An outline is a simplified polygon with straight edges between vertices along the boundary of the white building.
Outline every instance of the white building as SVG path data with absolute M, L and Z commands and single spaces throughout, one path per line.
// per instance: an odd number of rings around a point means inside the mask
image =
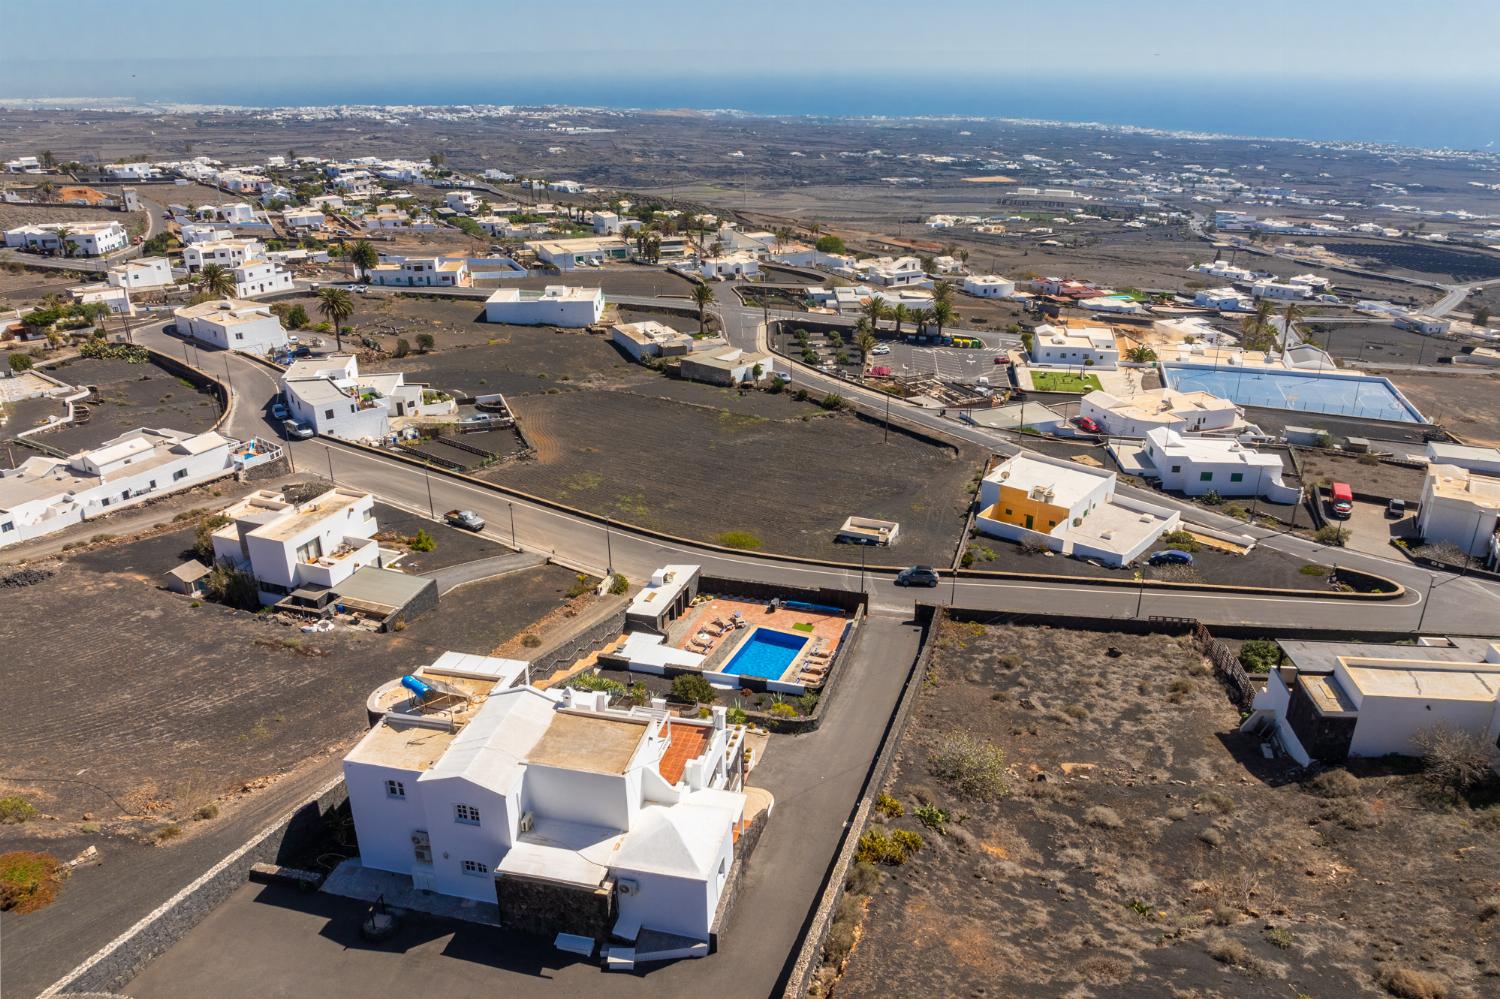
M 457 410 L 455 399 L 446 393 L 433 391 L 423 383 L 407 383 L 401 371 L 361 375 L 357 358 L 351 355 L 331 355 L 327 357 L 296 360 L 282 375 L 283 388 L 289 412 L 295 420 L 321 434 L 351 440 L 378 439 L 390 432 L 395 421 L 408 421 L 449 416 Z
M 1252 311 L 1254 307 L 1252 298 L 1233 288 L 1228 286 L 1219 288 L 1198 290 L 1194 296 L 1194 305 L 1198 307 L 1226 311 Z
M 1009 298 L 1015 294 L 1016 287 L 1014 281 L 995 275 L 969 275 L 964 278 L 961 288 L 965 293 L 982 298 Z
M 40 173 L 44 172 L 39 159 L 35 156 L 25 156 L 5 162 L 5 171 L 11 173 Z
M 1419 637 L 1415 646 L 1281 640 L 1280 644 L 1290 663 L 1272 670 L 1264 687 L 1255 696 L 1250 714 L 1241 730 L 1271 736 L 1298 764 L 1336 763 L 1350 757 L 1421 756 L 1420 735 L 1440 727 L 1479 738 L 1485 745 L 1494 746 L 1500 735 L 1500 647 L 1488 639 Z
M 474 281 L 465 258 L 448 258 L 437 256 L 394 258 L 378 265 L 367 272 L 371 284 L 390 286 L 429 286 L 470 287 Z
M 90 257 L 106 255 L 127 246 L 129 242 L 128 232 L 119 222 L 105 222 L 45 223 L 18 227 L 5 232 L 5 246 L 42 253 L 64 253 L 64 240 L 69 248 L 64 255 Z
M 657 321 L 647 320 L 641 322 L 613 325 L 611 332 L 611 340 L 638 362 L 650 357 L 679 356 L 691 353 L 696 342 L 692 336 L 678 331 Z
M 72 300 L 81 304 L 103 304 L 115 315 L 134 315 L 136 311 L 127 289 L 104 283 L 93 283 L 71 287 L 69 290 Z
M 1222 497 L 1260 496 L 1274 503 L 1290 504 L 1300 500 L 1301 490 L 1282 482 L 1284 467 L 1279 454 L 1258 452 L 1228 438 L 1185 437 L 1172 429 L 1158 427 L 1145 434 L 1144 456 L 1149 465 L 1145 474 L 1158 477 L 1163 488 L 1192 496 L 1201 496 L 1212 492 Z
M 666 933 L 689 941 L 673 948 L 672 956 L 706 955 L 722 895 L 736 859 L 736 840 L 745 816 L 744 729 L 727 724 L 724 707 L 715 707 L 708 719 L 674 717 L 658 701 L 650 709 L 611 710 L 604 694 L 506 685 L 510 664 L 473 656 L 439 663 L 403 680 L 393 695 L 371 697 L 392 704 L 344 761 L 344 774 L 358 840 L 360 866 L 409 877 L 415 889 L 499 905 L 501 925 L 550 936 L 567 934 L 573 946 L 615 939 L 632 943 L 607 947 L 616 968 L 666 953 L 646 952 L 647 940 Z
M 318 207 L 290 207 L 282 211 L 283 222 L 290 229 L 321 229 L 325 222 L 325 213 Z
M 1430 336 L 1436 336 L 1446 334 L 1451 328 L 1451 321 L 1443 317 L 1436 317 L 1419 313 L 1411 313 L 1397 318 L 1394 325 L 1398 328 L 1413 331 Z
M 248 298 L 256 296 L 290 291 L 294 288 L 293 276 L 280 263 L 267 259 L 250 259 L 230 269 L 235 285 L 234 296 L 240 298 Z
M 245 300 L 219 299 L 175 309 L 177 333 L 214 346 L 260 354 L 283 348 L 288 344 L 287 333 L 269 307 Z
M 1256 298 L 1264 298 L 1276 300 L 1302 300 L 1312 296 L 1312 289 L 1305 285 L 1278 282 L 1268 280 L 1258 282 L 1252 286 L 1252 295 Z
M 300 587 L 336 589 L 359 569 L 380 563 L 373 495 L 337 486 L 301 505 L 288 502 L 281 493 L 262 490 L 250 495 L 223 511 L 230 521 L 212 534 L 215 561 L 227 561 L 250 572 L 258 582 L 262 604 L 274 604 Z
M 0 471 L 0 547 L 43 536 L 89 518 L 209 481 L 232 471 L 235 442 L 213 431 L 194 435 L 166 429 L 136 429 L 105 442 L 101 446 L 63 458 L 32 456 L 15 468 Z
M 509 288 L 497 289 L 485 302 L 485 318 L 487 322 L 517 325 L 550 325 L 573 328 L 580 328 L 600 322 L 604 308 L 604 295 L 602 289 L 549 285 L 540 291 Z
M 887 287 L 915 285 L 922 285 L 928 283 L 928 278 L 919 258 L 914 256 L 882 257 L 859 261 L 855 266 L 862 279 Z
M 214 264 L 226 268 L 234 268 L 249 260 L 264 259 L 264 245 L 254 238 L 227 238 L 229 239 L 206 240 L 190 243 L 183 247 L 184 265 L 190 273 L 195 273 L 208 264 Z
M 1065 326 L 1043 324 L 1034 329 L 1030 360 L 1033 365 L 1048 367 L 1069 367 L 1092 366 L 1107 370 L 1117 368 L 1120 352 L 1114 331 L 1106 326 Z
M 1475 472 L 1455 465 L 1435 464 L 1428 467 L 1423 485 L 1417 520 L 1417 532 L 1426 544 L 1449 543 L 1469 555 L 1487 557 L 1492 550 L 1492 538 L 1496 534 L 1497 516 L 1500 512 L 1500 478 Z
M 156 176 L 159 172 L 156 167 L 148 163 L 139 162 L 137 163 L 118 163 L 105 165 L 105 170 L 111 178 L 119 180 L 143 180 Z
M 1256 273 L 1248 269 L 1236 266 L 1221 260 L 1196 264 L 1188 269 L 1193 272 L 1205 274 L 1218 279 L 1232 282 L 1248 284 L 1253 283 L 1256 278 Z
M 758 381 L 771 372 L 771 357 L 767 354 L 730 347 L 723 349 L 704 351 L 684 356 L 681 362 L 681 376 L 686 379 L 724 386 L 729 386 Z
M 705 257 L 699 262 L 698 273 L 704 278 L 716 280 L 726 280 L 756 277 L 760 272 L 758 257 L 748 252 L 735 252 L 715 257 Z
M 170 261 L 164 257 L 150 257 L 125 262 L 110 267 L 106 274 L 106 280 L 111 285 L 131 291 L 146 291 L 155 290 L 171 286 L 174 282 Z
M 220 227 L 214 223 L 185 223 L 180 226 L 179 235 L 184 246 L 215 241 L 233 239 L 233 234 L 231 230 Z
M 1196 434 L 1233 430 L 1243 425 L 1243 411 L 1232 402 L 1201 391 L 1185 392 L 1165 388 L 1143 391 L 1128 399 L 1122 399 L 1108 392 L 1097 390 L 1085 395 L 1081 401 L 1080 414 L 1095 421 L 1105 434 L 1116 437 L 1143 438 L 1152 429 L 1165 428 L 1181 433 Z
M 1462 445 L 1434 442 L 1428 442 L 1426 450 L 1427 461 L 1431 465 L 1448 465 L 1492 476 L 1500 476 L 1500 448 Z
M 1020 454 L 1002 461 L 982 480 L 975 528 L 983 533 L 1114 566 L 1121 566 L 1136 560 L 1166 531 L 1175 529 L 1181 521 L 1177 511 L 1117 495 L 1115 474 L 1064 461 L 1055 462 Z
M 455 190 L 447 192 L 444 201 L 446 207 L 460 214 L 470 214 L 479 206 L 479 200 L 472 192 L 464 190 Z
M 629 260 L 631 247 L 624 239 L 617 236 L 597 236 L 566 239 L 534 241 L 525 243 L 526 248 L 532 251 L 541 262 L 564 272 L 585 268 L 599 267 L 608 262 Z

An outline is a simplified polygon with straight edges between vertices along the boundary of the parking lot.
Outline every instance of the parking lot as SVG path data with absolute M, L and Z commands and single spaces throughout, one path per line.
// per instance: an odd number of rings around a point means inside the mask
M 1015 349 L 1020 347 L 1020 338 L 1005 334 L 988 333 L 984 334 L 964 333 L 985 341 L 985 348 L 963 348 L 919 345 L 887 340 L 883 345 L 889 348 L 889 353 L 872 359 L 873 363 L 890 366 L 897 375 L 935 377 L 941 380 L 972 383 L 982 376 L 997 384 L 1007 377 L 1004 368 L 994 364 L 994 358 L 1003 349 Z

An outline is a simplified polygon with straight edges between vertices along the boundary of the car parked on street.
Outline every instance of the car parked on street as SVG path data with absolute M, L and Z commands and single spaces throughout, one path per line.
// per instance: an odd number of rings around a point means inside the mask
M 906 568 L 900 571 L 895 579 L 895 584 L 899 586 L 906 586 L 935 587 L 939 585 L 939 577 L 936 571 L 930 566 L 917 565 Z
M 283 419 L 282 424 L 283 429 L 289 438 L 304 440 L 312 438 L 317 435 L 312 428 L 291 419 Z
M 449 525 L 474 532 L 481 532 L 485 526 L 485 521 L 471 510 L 450 510 L 445 513 L 444 518 Z

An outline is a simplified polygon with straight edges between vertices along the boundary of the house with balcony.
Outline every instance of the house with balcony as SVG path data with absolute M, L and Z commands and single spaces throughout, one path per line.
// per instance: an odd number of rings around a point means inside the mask
M 257 296 L 292 291 L 294 286 L 292 275 L 281 263 L 270 259 L 249 259 L 231 269 L 235 289 L 234 296 L 240 298 L 251 298 Z
M 1218 432 L 1233 432 L 1244 428 L 1243 410 L 1232 402 L 1202 391 L 1183 392 L 1168 388 L 1142 391 L 1126 399 L 1102 390 L 1095 390 L 1084 396 L 1081 402 L 1080 415 L 1094 420 L 1105 434 L 1116 437 L 1143 438 L 1152 430 L 1163 427 L 1181 434 L 1206 434 Z
M 372 538 L 378 529 L 373 512 L 373 495 L 336 486 L 315 499 L 299 504 L 288 502 L 282 493 L 260 490 L 222 511 L 230 521 L 212 535 L 215 561 L 227 561 L 255 575 L 263 604 L 275 604 L 302 587 L 335 590 L 363 567 L 381 564 L 379 544 Z
M 598 953 L 608 969 L 626 970 L 638 961 L 706 956 L 722 922 L 721 902 L 738 862 L 742 835 L 749 829 L 744 726 L 729 724 L 724 707 L 714 707 L 707 718 L 675 716 L 660 699 L 645 707 L 616 708 L 603 693 L 516 685 L 520 672 L 504 660 L 450 655 L 377 691 L 368 706 L 377 723 L 345 758 L 343 767 L 360 855 L 329 878 L 336 886 L 351 869 L 395 875 L 402 886 L 497 906 L 501 927 L 551 937 L 558 947 L 588 956 Z
M 59 254 L 67 256 L 92 257 L 102 256 L 124 248 L 129 244 L 129 236 L 124 226 L 117 222 L 75 222 L 71 223 L 45 223 L 22 226 L 5 231 L 4 246 L 11 248 L 47 254 Z
M 192 434 L 166 429 L 140 428 L 110 439 L 96 448 L 81 451 L 65 458 L 37 455 L 24 459 L 16 468 L 0 469 L 0 547 L 39 537 L 102 514 L 107 513 L 232 474 L 236 442 L 214 431 Z
M 376 285 L 409 287 L 424 286 L 468 287 L 473 285 L 473 278 L 466 259 L 436 256 L 391 258 L 371 269 L 368 273 L 369 282 Z
M 265 259 L 264 245 L 258 240 L 252 238 L 205 239 L 187 244 L 183 247 L 184 265 L 190 273 L 196 273 L 209 264 L 216 264 L 225 268 L 237 267 L 250 260 Z
M 156 291 L 172 286 L 174 282 L 170 261 L 164 257 L 149 257 L 125 262 L 111 267 L 106 273 L 106 281 L 110 285 L 130 291 Z
M 975 528 L 982 533 L 1117 567 L 1132 563 L 1165 532 L 1177 528 L 1181 518 L 1177 511 L 1116 494 L 1116 474 L 1072 463 L 1019 454 L 1002 461 L 982 479 Z

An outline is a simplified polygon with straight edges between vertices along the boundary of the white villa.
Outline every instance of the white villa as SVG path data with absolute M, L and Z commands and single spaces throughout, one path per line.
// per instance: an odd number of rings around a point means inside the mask
M 317 229 L 322 228 L 325 222 L 325 213 L 321 208 L 310 207 L 294 207 L 283 209 L 282 218 L 285 225 L 290 229 Z
M 999 464 L 981 481 L 976 529 L 982 533 L 1038 546 L 1066 555 L 1095 560 L 1118 567 L 1134 561 L 1165 532 L 1177 528 L 1181 516 L 1174 510 L 1115 495 L 1116 475 L 1069 462 L 1045 460 L 1018 453 Z
M 170 286 L 174 283 L 170 261 L 164 257 L 150 257 L 125 262 L 111 267 L 106 273 L 106 280 L 111 285 L 131 291 L 148 291 Z
M 1211 492 L 1223 497 L 1260 496 L 1274 503 L 1288 504 L 1298 502 L 1302 491 L 1281 481 L 1284 467 L 1279 454 L 1255 451 L 1230 438 L 1186 437 L 1168 427 L 1158 427 L 1145 434 L 1143 475 L 1159 478 L 1162 488 L 1200 497 Z
M 1084 396 L 1081 402 L 1080 415 L 1093 419 L 1105 434 L 1118 437 L 1143 438 L 1151 430 L 1164 427 L 1183 434 L 1195 434 L 1234 430 L 1244 426 L 1243 411 L 1232 402 L 1202 391 L 1182 392 L 1168 388 L 1142 391 L 1125 400 L 1105 391 L 1095 390 Z
M 1115 332 L 1106 326 L 1063 326 L 1043 323 L 1035 329 L 1029 357 L 1033 365 L 1045 367 L 1073 367 L 1090 366 L 1108 370 L 1116 368 L 1121 355 Z
M 283 348 L 288 344 L 287 333 L 269 307 L 241 299 L 217 299 L 175 309 L 177 333 L 214 346 L 260 354 Z
M 262 490 L 250 495 L 222 511 L 230 521 L 211 535 L 215 561 L 226 560 L 256 576 L 263 604 L 274 604 L 301 587 L 336 588 L 361 568 L 380 564 L 380 549 L 373 537 L 378 528 L 373 512 L 374 496 L 338 486 L 301 505 L 287 502 L 281 493 Z
M 618 236 L 596 236 L 565 239 L 533 241 L 525 244 L 526 248 L 536 255 L 538 260 L 563 272 L 586 268 L 598 267 L 607 262 L 628 260 L 630 256 L 630 247 L 626 240 Z
M 995 275 L 969 275 L 964 278 L 960 287 L 963 292 L 980 298 L 1009 298 L 1015 294 L 1016 286 L 1014 281 Z
M 395 420 L 446 416 L 456 411 L 456 404 L 452 397 L 419 383 L 406 383 L 401 372 L 361 375 L 354 355 L 331 355 L 327 357 L 297 360 L 282 373 L 282 383 L 288 409 L 293 419 L 320 434 L 351 440 L 379 439 L 389 433 Z
M 679 356 L 692 352 L 696 342 L 693 337 L 653 320 L 613 325 L 610 339 L 636 361 L 643 361 L 646 357 Z
M 1271 671 L 1266 684 L 1253 699 L 1252 712 L 1240 729 L 1273 739 L 1292 759 L 1305 767 L 1315 760 L 1334 764 L 1350 757 L 1377 757 L 1393 754 L 1420 756 L 1419 735 L 1438 726 L 1477 737 L 1492 747 L 1500 736 L 1500 646 L 1483 638 L 1436 638 L 1423 636 L 1414 646 L 1281 640 L 1280 645 L 1289 662 Z
M 251 238 L 230 238 L 205 240 L 186 244 L 183 249 L 184 264 L 190 273 L 197 272 L 208 264 L 216 264 L 222 267 L 231 268 L 239 266 L 249 260 L 262 259 L 265 253 L 263 244 L 258 240 Z
M 498 906 L 501 926 L 555 937 L 558 946 L 588 955 L 601 943 L 607 968 L 628 970 L 636 960 L 704 956 L 718 928 L 720 901 L 735 865 L 737 842 L 746 822 L 744 727 L 727 723 L 724 707 L 714 707 L 707 719 L 676 717 L 658 699 L 648 708 L 614 709 L 602 693 L 517 686 L 517 664 L 485 657 L 444 655 L 438 662 L 376 691 L 370 700 L 380 720 L 344 759 L 344 773 L 359 846 L 359 866 L 408 878 L 414 888 Z
M 771 357 L 767 354 L 730 347 L 705 351 L 685 356 L 681 362 L 681 376 L 686 379 L 724 386 L 755 382 L 769 374 L 771 370 Z
M 291 291 L 294 286 L 292 274 L 280 263 L 269 259 L 251 259 L 231 268 L 231 272 L 235 286 L 235 297 L 242 298 Z
M 120 222 L 100 222 L 46 223 L 22 226 L 8 230 L 4 234 L 6 247 L 45 253 L 64 253 L 64 239 L 69 248 L 65 255 L 87 257 L 104 256 L 129 245 L 129 234 Z
M 22 542 L 65 528 L 94 516 L 206 482 L 233 471 L 233 454 L 237 442 L 212 431 L 194 435 L 166 429 L 141 429 L 129 431 L 94 448 L 63 458 L 32 456 L 13 469 L 0 470 L 0 546 Z
M 517 325 L 551 325 L 563 327 L 580 328 L 598 323 L 603 315 L 605 298 L 602 289 L 549 285 L 540 291 L 509 288 L 497 289 L 485 302 L 485 318 L 487 322 Z
M 449 258 L 435 256 L 396 258 L 383 262 L 370 270 L 368 276 L 371 284 L 390 286 L 432 286 L 465 287 L 472 286 L 473 280 L 467 261 L 463 258 Z

